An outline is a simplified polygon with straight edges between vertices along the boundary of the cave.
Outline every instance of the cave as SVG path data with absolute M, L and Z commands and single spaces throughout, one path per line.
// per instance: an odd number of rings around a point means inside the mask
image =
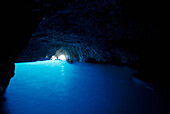
M 17 1 L 2 1 L 3 7 L 1 7 L 1 29 L 1 37 L 0 81 L 0 113 L 4 114 L 33 113 L 31 114 L 42 113 L 42 114 L 49 113 L 67 113 L 71 114 L 92 113 L 111 114 L 109 113 L 124 114 L 156 114 L 169 113 L 167 109 L 168 95 L 168 76 L 165 64 L 168 60 L 165 55 L 168 52 L 167 43 L 162 31 L 166 22 L 164 16 L 165 10 L 163 9 L 164 5 L 157 1 L 150 1 L 142 0 L 139 1 L 131 0 L 58 0 L 22 0 Z

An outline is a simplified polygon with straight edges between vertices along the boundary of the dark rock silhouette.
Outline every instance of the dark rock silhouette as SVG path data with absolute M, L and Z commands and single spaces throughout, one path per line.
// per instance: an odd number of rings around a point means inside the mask
M 1 10 L 1 20 L 0 18 L 1 24 L 1 40 L 0 49 L 1 53 L 0 62 L 0 92 L 1 94 L 4 93 L 8 85 L 10 80 L 14 75 L 14 71 L 15 67 L 14 62 L 15 64 L 18 55 L 26 46 L 32 34 L 35 30 L 40 21 L 41 17 L 41 11 L 34 11 L 35 6 L 36 2 L 34 1 L 30 1 L 28 0 L 24 1 L 18 0 L 20 1 L 15 1 L 9 0 L 11 1 L 4 1 L 0 4 L 2 5 Z
M 69 63 L 74 63 L 72 62 L 74 61 L 69 58 L 68 58 L 65 60 Z

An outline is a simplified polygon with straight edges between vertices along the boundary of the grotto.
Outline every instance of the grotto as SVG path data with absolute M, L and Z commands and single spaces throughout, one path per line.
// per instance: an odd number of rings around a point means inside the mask
M 166 41 L 162 34 L 162 30 L 166 24 L 164 16 L 165 10 L 163 9 L 164 5 L 157 1 L 153 1 L 141 0 L 137 1 L 133 0 L 25 0 L 11 1 L 2 1 L 1 14 L 1 39 L 0 78 L 0 113 L 4 114 L 41 113 L 54 113 L 61 114 L 66 113 L 71 114 L 94 113 L 108 114 L 112 113 L 119 114 L 168 114 L 167 108 L 168 88 L 168 77 L 166 73 L 166 67 L 164 64 L 169 59 L 166 59 L 167 47 Z M 59 77 L 55 77 L 55 72 Z M 45 105 L 41 105 L 43 100 Z

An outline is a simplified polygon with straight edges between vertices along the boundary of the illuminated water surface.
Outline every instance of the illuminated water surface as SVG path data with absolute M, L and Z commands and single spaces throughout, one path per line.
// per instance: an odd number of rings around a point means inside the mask
M 54 60 L 56 61 L 52 61 L 47 61 L 34 62 L 22 63 L 16 63 L 15 75 L 13 79 L 12 79 L 5 95 L 6 100 L 3 104 L 3 106 L 9 114 L 150 114 L 154 113 L 155 103 L 154 94 L 153 90 L 144 87 L 138 84 L 134 83 L 131 79 L 132 75 L 135 71 L 127 67 L 121 66 L 92 64 L 84 63 L 76 63 L 70 64 L 64 61 Z

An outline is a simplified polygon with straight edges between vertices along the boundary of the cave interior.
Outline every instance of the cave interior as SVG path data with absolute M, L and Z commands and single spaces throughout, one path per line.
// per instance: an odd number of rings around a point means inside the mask
M 164 20 L 164 14 L 163 5 L 157 1 L 151 2 L 153 1 L 142 0 L 138 1 L 132 0 L 68 0 L 23 0 L 25 1 L 18 0 L 20 1 L 1 2 L 5 5 L 1 9 L 1 16 L 2 27 L 1 35 L 2 39 L 1 44 L 0 75 L 0 87 L 2 96 L 8 86 L 10 80 L 15 74 L 15 63 L 19 63 L 41 61 L 49 60 L 53 57 L 59 58 L 58 57 L 63 54 L 69 62 L 91 63 L 108 65 L 126 66 L 135 70 L 137 72 L 132 75 L 138 79 L 153 85 L 159 90 L 161 95 L 167 96 L 168 78 L 165 72 L 166 67 L 164 64 L 167 60 L 165 55 L 167 52 L 166 42 L 161 31 L 165 22 Z

